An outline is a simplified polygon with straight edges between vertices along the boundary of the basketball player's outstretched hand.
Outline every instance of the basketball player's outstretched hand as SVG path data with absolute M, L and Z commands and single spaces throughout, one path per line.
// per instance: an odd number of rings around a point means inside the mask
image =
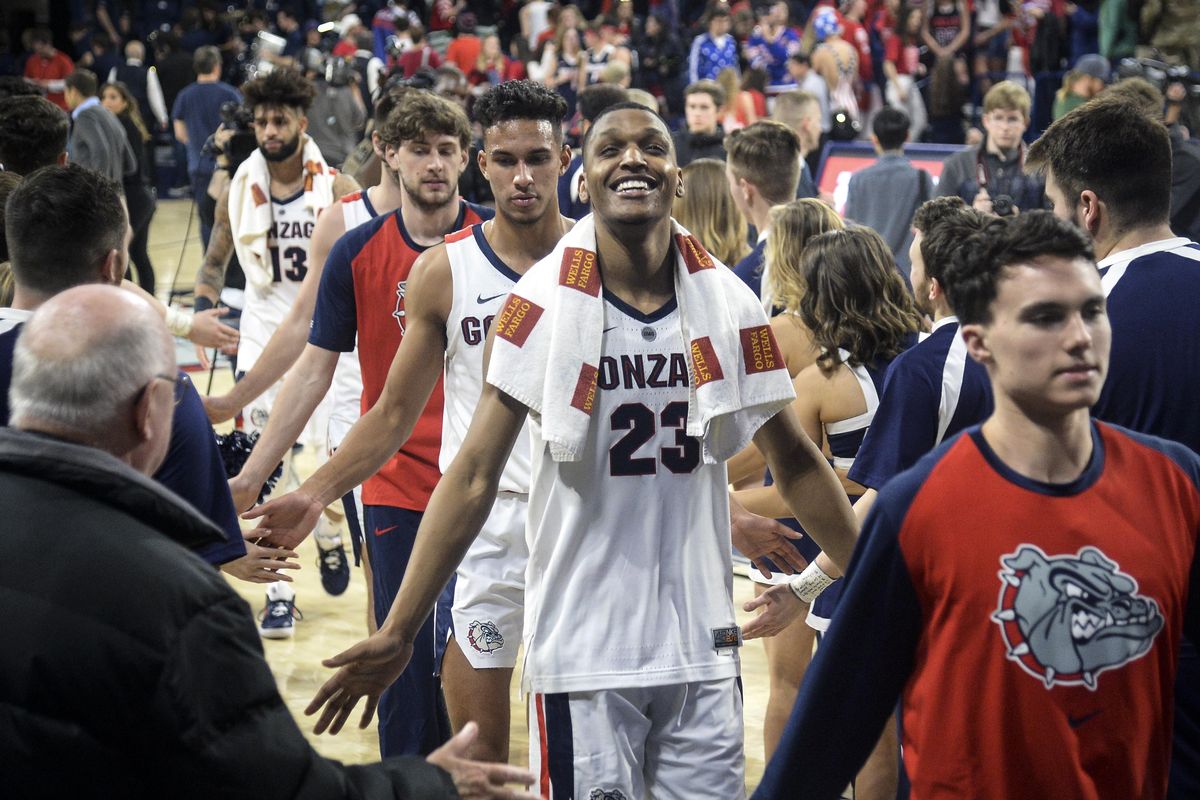
M 219 321 L 218 317 L 223 316 L 229 312 L 229 308 L 212 308 L 204 311 L 196 312 L 193 316 L 192 328 L 188 335 L 188 339 L 193 343 L 200 346 L 210 348 L 226 349 L 236 347 L 239 341 L 239 334 L 238 330 Z
M 314 499 L 304 492 L 296 490 L 255 507 L 242 514 L 242 518 L 248 520 L 261 518 L 255 530 L 255 534 L 274 546 L 292 550 L 313 531 L 318 521 L 322 508 Z
M 464 800 L 535 800 L 539 795 L 508 788 L 508 784 L 532 785 L 536 776 L 525 770 L 504 764 L 470 760 L 466 757 L 470 747 L 478 736 L 478 724 L 469 721 L 458 734 L 427 757 L 427 761 L 449 772 L 460 797 Z
M 761 560 L 768 557 L 784 574 L 793 574 L 802 570 L 808 565 L 789 540 L 802 538 L 802 534 L 787 527 L 775 520 L 760 516 L 747 510 L 731 496 L 730 502 L 732 541 L 735 547 L 752 562 L 768 578 L 772 576 L 771 569 Z
M 381 694 L 399 677 L 412 655 L 413 648 L 410 642 L 399 641 L 381 632 L 376 633 L 339 654 L 323 662 L 323 666 L 339 669 L 319 690 L 304 712 L 307 717 L 322 711 L 313 729 L 317 735 L 327 730 L 334 735 L 339 733 L 360 699 L 365 698 L 366 704 L 359 722 L 359 728 L 366 728 L 372 720 Z
M 773 636 L 781 632 L 799 617 L 806 606 L 796 597 L 789 585 L 781 584 L 772 587 L 762 594 L 743 605 L 743 609 L 748 612 L 761 608 L 761 612 L 742 628 L 743 639 L 748 639 Z

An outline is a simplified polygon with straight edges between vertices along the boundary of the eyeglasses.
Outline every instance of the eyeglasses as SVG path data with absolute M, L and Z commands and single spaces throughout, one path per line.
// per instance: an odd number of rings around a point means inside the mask
M 179 372 L 174 375 L 160 373 L 153 375 L 154 379 L 159 379 L 173 383 L 174 403 L 177 407 L 182 401 L 188 380 L 187 374 Z

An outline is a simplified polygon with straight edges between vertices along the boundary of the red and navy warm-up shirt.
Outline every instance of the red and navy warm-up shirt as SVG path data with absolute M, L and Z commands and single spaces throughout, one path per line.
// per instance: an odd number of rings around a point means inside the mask
M 832 626 L 806 676 L 795 710 L 755 798 L 836 798 L 855 775 L 900 700 L 905 764 L 915 800 L 938 798 L 1162 798 L 1166 791 L 1171 739 L 1173 685 L 1181 636 L 1200 637 L 1200 569 L 1195 550 L 1200 523 L 1200 457 L 1178 444 L 1094 422 L 1094 453 L 1083 475 L 1068 485 L 1041 484 L 1014 473 L 992 452 L 978 428 L 970 428 L 885 486 L 865 525 Z
M 414 242 L 405 229 L 400 209 L 378 217 L 341 236 L 329 253 L 321 280 L 309 338 L 311 344 L 335 352 L 350 352 L 360 342 L 359 355 L 363 384 L 362 408 L 363 414 L 373 406 L 381 394 L 396 350 L 402 341 L 405 324 L 404 298 L 408 276 L 417 257 L 426 249 Z M 384 467 L 363 485 L 363 502 L 367 505 L 380 505 L 423 511 L 440 476 L 438 464 L 443 410 L 443 387 L 440 379 L 406 443 Z M 460 213 L 449 233 L 494 217 L 491 209 L 460 201 Z

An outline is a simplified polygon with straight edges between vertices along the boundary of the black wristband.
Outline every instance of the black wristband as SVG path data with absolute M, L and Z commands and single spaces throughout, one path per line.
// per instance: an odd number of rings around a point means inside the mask
M 207 297 L 202 295 L 194 295 L 193 311 L 197 313 L 208 310 L 215 307 L 215 303 Z

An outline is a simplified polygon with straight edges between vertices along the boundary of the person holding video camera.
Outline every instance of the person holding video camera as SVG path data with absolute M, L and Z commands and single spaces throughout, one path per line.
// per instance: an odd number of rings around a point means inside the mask
M 309 114 L 308 134 L 317 144 L 329 165 L 339 169 L 361 139 L 366 120 L 367 113 L 354 61 L 348 58 L 328 56 L 320 61 L 307 65 L 306 75 L 313 83 L 316 92 Z
M 1013 81 L 1003 81 L 994 85 L 985 95 L 982 121 L 986 134 L 984 142 L 955 154 L 946 161 L 934 194 L 938 196 L 958 196 L 978 211 L 1004 217 L 1021 211 L 1044 208 L 1044 183 L 1038 176 L 1026 174 L 1024 168 L 1025 148 L 1023 137 L 1029 125 L 1031 100 L 1027 91 Z

